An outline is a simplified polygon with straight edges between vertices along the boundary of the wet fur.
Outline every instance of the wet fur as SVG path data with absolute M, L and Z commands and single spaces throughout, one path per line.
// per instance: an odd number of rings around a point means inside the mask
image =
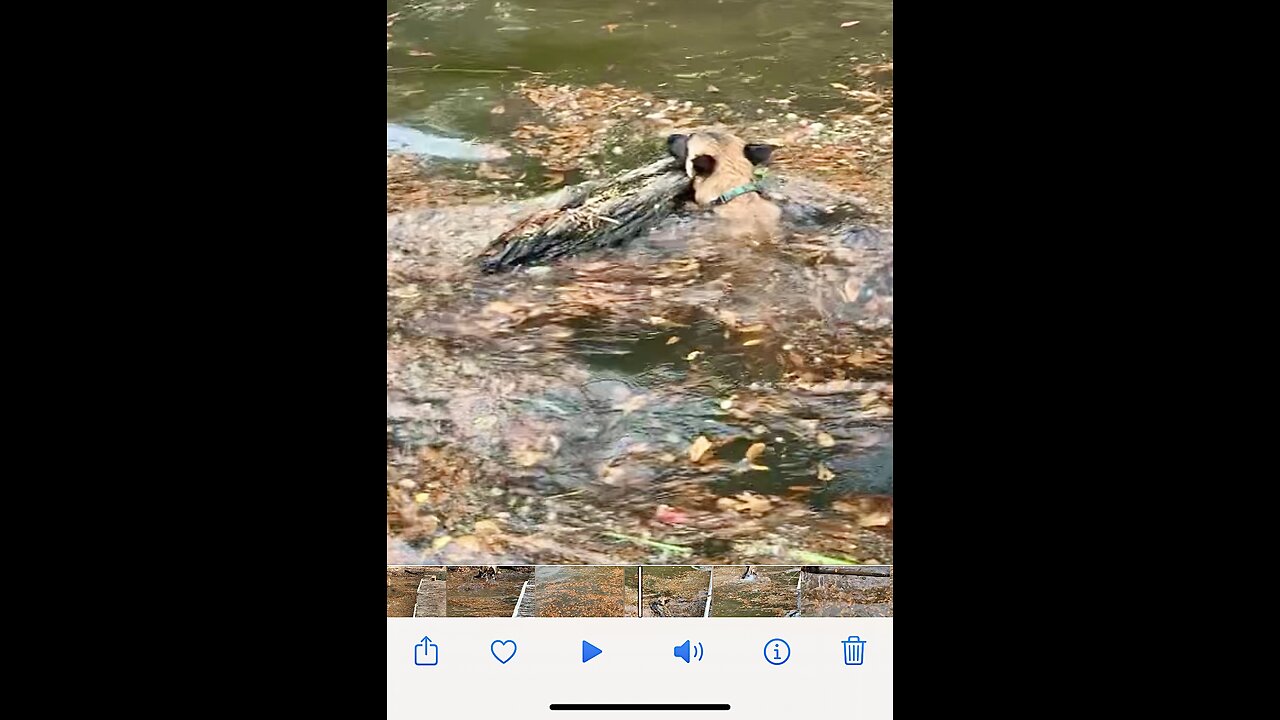
M 732 134 L 714 131 L 688 133 L 668 136 L 668 150 L 682 164 L 692 181 L 694 200 L 699 206 L 707 207 L 723 193 L 753 181 L 755 166 L 767 163 L 773 147 L 759 144 L 748 144 Z M 742 194 L 725 204 L 713 206 L 713 210 L 733 235 L 770 236 L 776 234 L 781 214 L 777 206 L 756 192 Z

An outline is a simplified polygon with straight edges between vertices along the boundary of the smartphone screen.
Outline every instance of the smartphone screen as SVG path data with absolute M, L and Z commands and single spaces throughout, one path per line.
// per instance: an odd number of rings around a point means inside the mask
M 893 717 L 893 161 L 892 0 L 837 4 L 813 0 L 387 1 L 387 650 L 388 718 L 471 717 L 779 718 L 806 711 L 876 719 Z

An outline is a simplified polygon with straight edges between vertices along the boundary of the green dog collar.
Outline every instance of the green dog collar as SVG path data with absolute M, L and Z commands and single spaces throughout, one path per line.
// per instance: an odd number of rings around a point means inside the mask
M 712 205 L 723 205 L 744 194 L 751 192 L 755 192 L 759 193 L 761 189 L 755 181 L 732 189 L 718 196 L 712 203 Z

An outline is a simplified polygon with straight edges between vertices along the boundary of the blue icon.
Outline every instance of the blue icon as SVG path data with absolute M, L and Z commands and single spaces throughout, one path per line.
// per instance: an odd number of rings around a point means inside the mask
M 431 642 L 429 636 L 424 636 L 421 641 L 415 645 L 414 654 L 414 659 L 415 665 L 424 666 L 434 666 L 438 664 L 438 645 Z
M 517 643 L 513 640 L 507 640 L 503 641 L 495 640 L 491 644 L 491 652 L 500 663 L 505 664 L 514 657 L 517 649 Z
M 861 640 L 859 636 L 849 636 L 847 640 L 841 641 L 843 646 L 844 654 L 844 665 L 862 665 L 864 661 L 865 646 L 866 641 Z
M 785 640 L 778 638 L 774 638 L 767 642 L 764 649 L 764 654 L 766 661 L 773 665 L 781 665 L 786 663 L 790 656 L 790 649 L 789 645 Z
M 692 656 L 701 662 L 705 654 L 702 644 L 699 642 L 696 646 L 692 646 L 691 641 L 687 640 L 681 645 L 674 647 L 674 656 L 678 658 L 682 658 L 686 663 L 690 662 L 691 649 L 692 651 Z
M 602 650 L 588 642 L 584 640 L 582 643 L 582 662 L 585 663 L 602 653 Z

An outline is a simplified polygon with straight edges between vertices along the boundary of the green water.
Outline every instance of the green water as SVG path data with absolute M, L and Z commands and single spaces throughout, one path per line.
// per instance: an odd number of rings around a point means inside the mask
M 503 137 L 512 118 L 491 114 L 490 108 L 509 93 L 514 83 L 540 72 L 553 82 L 585 85 L 608 83 L 702 104 L 757 104 L 766 99 L 791 99 L 791 109 L 821 111 L 839 105 L 839 92 L 828 83 L 845 79 L 849 58 L 876 63 L 892 57 L 892 0 L 697 0 L 559 1 L 527 0 L 518 3 L 458 0 L 451 2 L 388 2 L 388 16 L 398 12 L 389 29 L 387 107 L 388 121 L 430 128 L 445 134 L 470 137 Z

